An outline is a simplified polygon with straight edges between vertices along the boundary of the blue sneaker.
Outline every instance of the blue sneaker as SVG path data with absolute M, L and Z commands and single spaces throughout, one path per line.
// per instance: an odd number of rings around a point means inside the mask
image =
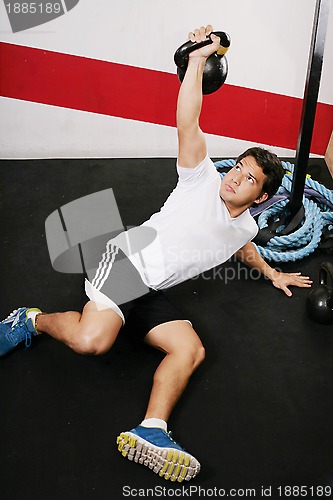
M 20 342 L 25 341 L 26 347 L 29 347 L 31 343 L 31 335 L 37 335 L 37 332 L 34 327 L 32 320 L 28 316 L 28 312 L 36 312 L 41 313 L 40 309 L 23 307 L 13 311 L 5 320 L 0 322 L 0 357 L 4 356 L 14 349 Z
M 197 459 L 188 453 L 177 443 L 172 438 L 171 432 L 168 433 L 161 429 L 157 428 L 147 428 L 140 425 L 130 431 L 121 433 L 117 438 L 118 450 L 126 457 L 130 460 L 147 466 L 160 476 L 167 480 L 180 482 L 192 479 L 199 473 L 201 466 Z

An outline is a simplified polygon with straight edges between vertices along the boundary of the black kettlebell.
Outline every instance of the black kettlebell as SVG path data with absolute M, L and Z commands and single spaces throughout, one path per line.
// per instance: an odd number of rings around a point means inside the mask
M 319 273 L 319 287 L 311 291 L 307 298 L 306 307 L 309 317 L 315 321 L 324 324 L 333 324 L 333 264 L 329 262 L 324 262 L 321 266 Z
M 207 58 L 204 70 L 202 88 L 203 94 L 209 94 L 214 92 L 220 88 L 226 79 L 228 71 L 228 63 L 225 54 L 229 48 L 231 41 L 229 36 L 226 32 L 212 32 L 220 38 L 220 47 L 217 52 L 214 53 Z M 188 63 L 188 55 L 192 52 L 213 42 L 209 36 L 208 39 L 202 42 L 194 42 L 188 41 L 178 48 L 174 55 L 174 60 L 177 67 L 177 72 L 180 82 L 182 82 L 185 75 Z

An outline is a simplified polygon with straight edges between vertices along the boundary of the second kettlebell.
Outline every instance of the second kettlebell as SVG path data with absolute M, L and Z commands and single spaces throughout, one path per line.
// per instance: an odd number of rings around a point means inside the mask
M 320 286 L 311 291 L 307 298 L 306 305 L 307 312 L 310 318 L 319 323 L 326 324 L 333 324 L 333 264 L 329 262 L 323 262 L 319 272 L 319 284 Z

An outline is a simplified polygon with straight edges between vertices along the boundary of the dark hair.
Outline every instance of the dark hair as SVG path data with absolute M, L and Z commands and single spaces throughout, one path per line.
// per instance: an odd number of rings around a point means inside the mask
M 262 168 L 263 172 L 266 176 L 266 178 L 263 184 L 263 193 L 267 193 L 269 197 L 272 197 L 277 191 L 281 184 L 284 174 L 284 170 L 281 162 L 277 155 L 263 148 L 259 147 L 253 147 L 248 149 L 237 158 L 237 162 L 248 156 L 252 156 L 255 160 L 258 165 Z

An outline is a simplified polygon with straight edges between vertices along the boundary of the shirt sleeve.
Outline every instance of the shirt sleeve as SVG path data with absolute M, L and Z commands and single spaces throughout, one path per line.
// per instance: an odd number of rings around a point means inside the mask
M 258 234 L 259 228 L 256 221 L 252 216 L 250 213 L 249 209 L 248 209 L 239 216 L 241 219 L 241 225 L 242 231 L 243 231 L 246 238 L 243 245 L 244 245 L 253 240 L 256 236 Z
M 249 241 L 252 241 L 257 235 L 259 231 L 259 228 L 257 223 L 250 213 L 248 209 L 247 211 L 249 220 L 248 221 L 248 226 L 251 230 L 251 235 L 249 239 Z
M 177 161 L 177 171 L 179 178 L 179 182 L 188 185 L 202 184 L 203 182 L 211 180 L 220 176 L 216 169 L 211 159 L 207 155 L 203 161 L 195 168 L 185 168 L 180 166 Z
M 259 228 L 257 224 L 255 222 L 254 232 L 253 230 L 253 235 L 250 240 L 251 241 L 256 237 L 259 231 Z

